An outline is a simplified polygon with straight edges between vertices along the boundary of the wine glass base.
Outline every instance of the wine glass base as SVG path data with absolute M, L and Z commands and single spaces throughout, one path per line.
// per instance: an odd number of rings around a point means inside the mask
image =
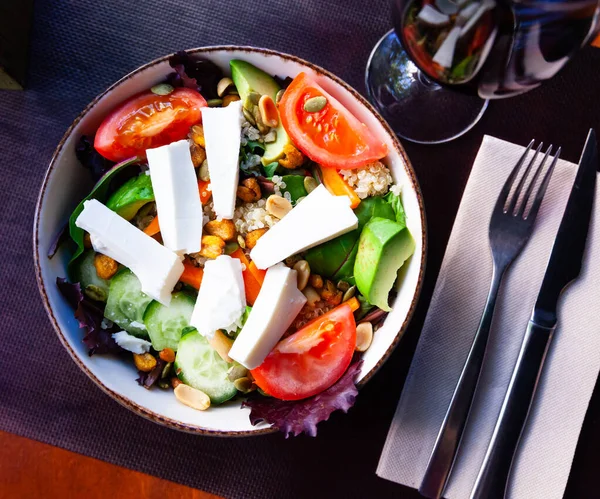
M 368 60 L 365 76 L 365 81 L 368 97 L 400 138 L 416 143 L 427 144 L 436 144 L 451 141 L 463 135 L 475 126 L 484 114 L 489 102 L 473 95 L 464 94 L 439 85 L 424 75 L 410 59 L 393 29 L 382 37 L 374 48 Z

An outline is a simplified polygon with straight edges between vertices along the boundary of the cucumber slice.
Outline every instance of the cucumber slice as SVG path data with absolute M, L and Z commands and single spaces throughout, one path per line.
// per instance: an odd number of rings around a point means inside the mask
M 175 369 L 182 382 L 207 394 L 210 398 L 212 404 L 220 404 L 232 398 L 237 394 L 237 390 L 232 382 L 228 380 L 227 372 L 231 365 L 223 360 L 215 350 L 211 347 L 206 339 L 194 329 L 183 336 L 180 340 L 175 362 Z
M 87 250 L 76 263 L 73 273 L 74 281 L 80 283 L 81 288 L 86 296 L 97 301 L 106 302 L 109 294 L 109 281 L 98 277 L 94 263 L 94 259 L 96 254 L 94 250 Z
M 144 314 L 152 299 L 141 291 L 141 284 L 135 275 L 129 269 L 125 268 L 121 270 L 111 279 L 108 298 L 104 314 L 109 319 L 131 334 L 141 338 L 148 338 L 148 334 L 143 323 Z
M 159 351 L 165 348 L 170 348 L 176 351 L 184 328 L 188 326 L 195 304 L 195 299 L 184 292 L 178 292 L 173 294 L 169 307 L 164 306 L 158 302 L 154 301 L 149 305 L 144 315 L 144 321 L 153 346 L 155 350 Z

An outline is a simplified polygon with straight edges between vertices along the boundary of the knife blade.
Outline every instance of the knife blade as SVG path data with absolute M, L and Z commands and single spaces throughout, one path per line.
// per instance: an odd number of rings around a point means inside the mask
M 471 499 L 493 499 L 505 497 L 514 456 L 526 421 L 557 321 L 558 301 L 563 290 L 578 277 L 581 271 L 592 212 L 596 186 L 596 171 L 598 167 L 598 154 L 596 136 L 593 128 L 588 135 L 576 176 L 556 237 L 540 289 L 523 341 L 521 349 L 500 412 L 491 440 L 471 494 Z

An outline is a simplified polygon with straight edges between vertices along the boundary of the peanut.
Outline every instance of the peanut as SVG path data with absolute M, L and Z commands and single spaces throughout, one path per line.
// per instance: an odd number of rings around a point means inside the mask
M 268 230 L 267 228 L 257 229 L 252 231 L 247 234 L 244 242 L 247 249 L 253 249 L 256 245 L 258 241 Z
M 145 372 L 149 372 L 153 370 L 157 363 L 156 358 L 149 353 L 139 354 L 133 354 L 134 363 L 136 367 L 139 371 Z
M 257 201 L 261 198 L 262 194 L 260 186 L 255 178 L 249 178 L 244 180 L 237 190 L 237 196 L 245 202 L 253 202 Z
M 258 105 L 262 120 L 264 124 L 270 127 L 274 128 L 278 126 L 279 122 L 279 116 L 277 108 L 272 98 L 268 95 L 262 95 L 259 101 Z
M 317 274 L 312 274 L 310 277 L 310 284 L 316 289 L 321 289 L 323 286 L 323 280 L 321 276 Z
M 321 298 L 318 293 L 311 285 L 305 287 L 302 291 L 302 292 L 305 296 L 307 299 L 307 304 L 312 307 L 314 307 L 316 303 L 320 301 Z
M 236 239 L 236 230 L 234 222 L 230 220 L 213 220 L 206 223 L 204 227 L 205 231 L 210 235 L 217 236 L 227 242 L 232 241 Z
M 204 257 L 214 259 L 223 254 L 225 246 L 225 241 L 221 238 L 217 236 L 211 235 L 206 235 L 202 237 L 201 244 L 201 249 L 199 255 Z
M 370 346 L 372 342 L 373 336 L 373 325 L 369 322 L 364 322 L 357 325 L 356 330 L 356 345 L 355 350 L 359 352 L 363 352 L 367 350 Z
M 225 362 L 232 363 L 232 359 L 228 355 L 231 348 L 233 344 L 233 340 L 229 338 L 221 331 L 217 330 L 212 338 L 208 342 L 211 346 L 219 355 Z
M 290 201 L 283 197 L 274 194 L 268 197 L 265 208 L 268 213 L 280 219 L 281 219 L 288 213 L 292 210 L 292 206 Z
M 110 279 L 117 272 L 118 268 L 118 263 L 113 259 L 105 255 L 101 254 L 96 254 L 94 260 L 94 266 L 96 270 L 98 277 L 102 279 Z
M 174 389 L 174 394 L 179 401 L 185 405 L 198 410 L 207 410 L 210 406 L 210 399 L 207 394 L 190 386 L 180 383 Z
M 164 348 L 166 349 L 161 350 L 159 354 L 159 357 L 164 361 L 168 363 L 171 363 L 175 361 L 175 353 L 172 349 L 168 348 Z

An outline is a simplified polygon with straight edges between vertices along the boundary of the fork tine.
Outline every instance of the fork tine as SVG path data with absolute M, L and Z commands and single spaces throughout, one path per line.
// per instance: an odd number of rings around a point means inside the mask
M 552 150 L 554 146 L 550 145 L 546 152 L 531 181 L 529 184 L 525 194 L 523 198 L 523 201 L 516 215 L 522 218 L 525 211 L 530 197 L 536 185 L 538 179 L 543 169 L 548 157 Z
M 530 162 L 522 176 L 516 188 L 511 201 L 507 210 L 507 213 L 514 214 L 515 209 L 520 197 L 523 188 L 531 170 L 543 145 L 543 141 L 537 148 Z
M 559 147 L 555 155 L 551 164 L 548 169 L 544 178 L 537 193 L 533 203 L 529 212 L 526 218 L 528 220 L 532 218 L 534 220 L 537 215 L 547 188 L 551 178 L 554 169 L 560 156 L 561 152 L 561 147 Z
M 536 140 L 532 140 L 527 147 L 519 160 L 507 179 L 498 197 L 494 211 L 504 211 L 504 207 L 518 173 L 528 154 Z

